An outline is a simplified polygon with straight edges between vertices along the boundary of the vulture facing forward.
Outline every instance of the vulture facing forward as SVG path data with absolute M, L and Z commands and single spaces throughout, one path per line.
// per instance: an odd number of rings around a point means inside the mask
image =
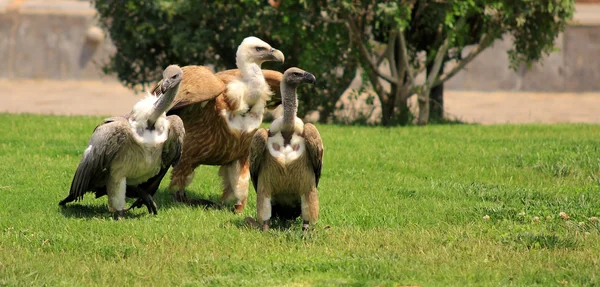
M 115 213 L 115 219 L 123 218 L 125 210 L 125 197 L 140 197 L 139 202 L 147 205 L 150 212 L 156 214 L 156 206 L 148 192 L 154 193 L 169 167 L 176 164 L 180 158 L 185 132 L 181 119 L 176 116 L 166 116 L 165 113 L 170 107 L 182 81 L 183 72 L 179 66 L 171 65 L 164 70 L 161 89 L 154 91 L 156 96 L 151 94 L 134 105 L 132 112 L 128 116 L 109 118 L 95 128 L 81 161 L 75 173 L 68 196 L 59 203 L 62 207 L 70 202 L 82 199 L 86 192 L 94 192 L 99 197 L 107 194 L 109 211 Z
M 317 189 L 321 173 L 323 152 L 322 140 L 318 131 L 313 124 L 305 124 L 296 116 L 297 110 L 297 102 L 296 87 L 302 83 L 315 83 L 315 76 L 298 68 L 290 68 L 284 74 L 281 86 L 281 91 L 283 102 L 283 116 L 273 121 L 269 130 L 259 129 L 253 137 L 250 153 L 250 172 L 252 181 L 257 194 L 257 213 L 258 221 L 263 224 L 263 230 L 269 230 L 269 221 L 272 216 L 288 219 L 292 219 L 301 216 L 303 220 L 302 230 L 307 230 L 310 224 L 314 223 L 318 218 L 319 209 Z
M 180 162 L 173 170 L 169 189 L 174 192 L 175 200 L 190 204 L 199 203 L 199 200 L 192 200 L 187 197 L 185 189 L 192 181 L 194 174 L 194 169 L 200 165 L 220 165 L 219 174 L 222 178 L 223 188 L 222 201 L 235 201 L 234 207 L 237 212 L 241 212 L 247 202 L 249 178 L 248 163 L 249 149 L 252 137 L 262 121 L 265 108 L 278 104 L 280 98 L 278 94 L 282 73 L 261 69 L 261 64 L 267 61 L 284 62 L 284 54 L 256 37 L 249 37 L 244 39 L 238 48 L 236 55 L 237 70 L 228 70 L 215 74 L 205 67 L 199 66 L 191 66 L 183 67 L 184 79 L 172 109 L 167 114 L 177 114 L 184 123 L 186 135 Z M 158 83 L 155 89 L 159 89 L 163 83 Z

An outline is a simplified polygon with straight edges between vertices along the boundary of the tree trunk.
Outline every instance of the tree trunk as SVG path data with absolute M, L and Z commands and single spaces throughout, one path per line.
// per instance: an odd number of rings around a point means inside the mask
M 402 125 L 408 125 L 412 117 L 408 104 L 408 101 L 409 93 L 407 89 L 403 89 L 398 95 L 397 93 L 397 98 L 395 99 L 396 109 L 396 114 L 395 119 L 397 124 Z
M 443 83 L 431 89 L 430 96 L 429 106 L 430 112 L 430 121 L 434 122 L 438 122 L 443 120 L 444 116 L 444 101 L 443 94 L 444 88 Z
M 430 99 L 429 101 L 429 96 L 424 94 L 419 94 L 418 97 L 418 105 L 419 109 L 417 121 L 417 125 L 427 125 L 429 121 L 430 109 L 429 111 L 430 104 L 429 106 Z
M 380 97 L 382 112 L 381 124 L 384 126 L 389 126 L 393 124 L 394 122 L 394 112 L 395 108 L 394 101 L 395 103 L 394 98 L 389 95 L 385 96 L 387 97 Z
M 430 92 L 429 101 L 429 121 L 438 122 L 444 119 L 444 100 L 443 96 L 444 88 L 443 83 L 437 86 L 433 87 Z M 427 74 L 431 70 L 433 66 L 433 62 L 427 66 Z M 443 74 L 444 66 L 443 68 L 443 64 L 440 68 L 439 74 Z

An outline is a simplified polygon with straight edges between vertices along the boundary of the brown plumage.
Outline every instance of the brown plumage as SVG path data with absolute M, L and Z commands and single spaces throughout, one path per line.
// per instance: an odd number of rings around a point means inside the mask
M 186 131 L 186 135 L 181 159 L 177 167 L 173 169 L 169 190 L 173 190 L 176 200 L 188 203 L 206 203 L 206 201 L 191 200 L 186 196 L 185 187 L 190 184 L 196 167 L 200 165 L 220 165 L 219 174 L 222 178 L 223 186 L 222 201 L 235 200 L 235 210 L 241 212 L 246 204 L 249 180 L 248 161 L 249 147 L 253 136 L 262 121 L 265 107 L 278 105 L 281 101 L 280 94 L 272 91 L 279 91 L 279 84 L 282 76 L 279 72 L 259 69 L 263 61 L 283 61 L 283 54 L 257 38 L 249 37 L 244 40 L 238 49 L 236 58 L 239 69 L 229 70 L 214 74 L 204 67 L 190 66 L 183 68 L 184 78 L 174 104 L 169 114 L 176 114 L 183 120 Z
M 269 226 L 269 221 L 272 216 L 279 217 L 283 219 L 292 219 L 302 215 L 304 231 L 318 219 L 319 207 L 317 192 L 322 167 L 323 147 L 320 135 L 315 126 L 311 124 L 304 124 L 296 115 L 297 108 L 296 87 L 302 83 L 314 83 L 316 77 L 295 67 L 286 71 L 281 85 L 284 112 L 283 117 L 275 120 L 268 131 L 260 128 L 255 134 L 251 145 L 250 158 L 250 172 L 252 181 L 257 194 L 257 215 L 259 222 L 263 223 L 263 230 L 267 230 Z

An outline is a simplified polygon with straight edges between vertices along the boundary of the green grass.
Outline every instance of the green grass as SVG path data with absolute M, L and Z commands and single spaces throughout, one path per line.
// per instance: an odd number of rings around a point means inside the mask
M 462 125 L 394 128 L 319 126 L 325 146 L 324 166 L 320 186 L 321 215 L 315 231 L 303 239 L 299 221 L 263 233 L 245 226 L 242 218 L 255 215 L 255 193 L 251 188 L 249 205 L 242 216 L 223 210 L 206 210 L 174 204 L 167 190 L 168 176 L 156 197 L 160 213 L 155 218 L 140 208 L 121 221 L 113 221 L 107 210 L 107 197 L 96 200 L 90 194 L 81 202 L 66 209 L 59 208 L 58 201 L 67 195 L 72 177 L 93 128 L 102 119 L 97 117 L 57 117 L 22 115 L 0 115 L 0 285 L 75 285 L 144 286 L 183 285 L 216 286 L 311 286 L 364 285 L 481 286 L 515 285 L 520 286 L 600 285 L 600 225 L 588 219 L 600 215 L 600 125 L 513 125 L 491 126 Z M 200 167 L 188 192 L 195 196 L 217 198 L 221 191 L 215 167 Z M 568 221 L 558 218 L 561 211 L 571 216 Z

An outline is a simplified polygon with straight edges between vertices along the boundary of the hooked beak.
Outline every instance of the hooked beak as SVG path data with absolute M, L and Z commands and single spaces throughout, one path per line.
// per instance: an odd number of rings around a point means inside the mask
M 272 48 L 271 47 L 270 53 L 271 54 L 269 54 L 272 61 L 276 61 L 279 62 L 284 63 L 285 58 L 283 53 L 279 50 Z
M 315 84 L 316 83 L 316 79 L 314 75 L 310 73 L 306 72 L 303 75 L 303 79 L 305 83 Z
M 163 94 L 169 89 L 171 84 L 169 80 L 167 79 L 163 80 L 163 81 L 161 85 L 161 94 Z

